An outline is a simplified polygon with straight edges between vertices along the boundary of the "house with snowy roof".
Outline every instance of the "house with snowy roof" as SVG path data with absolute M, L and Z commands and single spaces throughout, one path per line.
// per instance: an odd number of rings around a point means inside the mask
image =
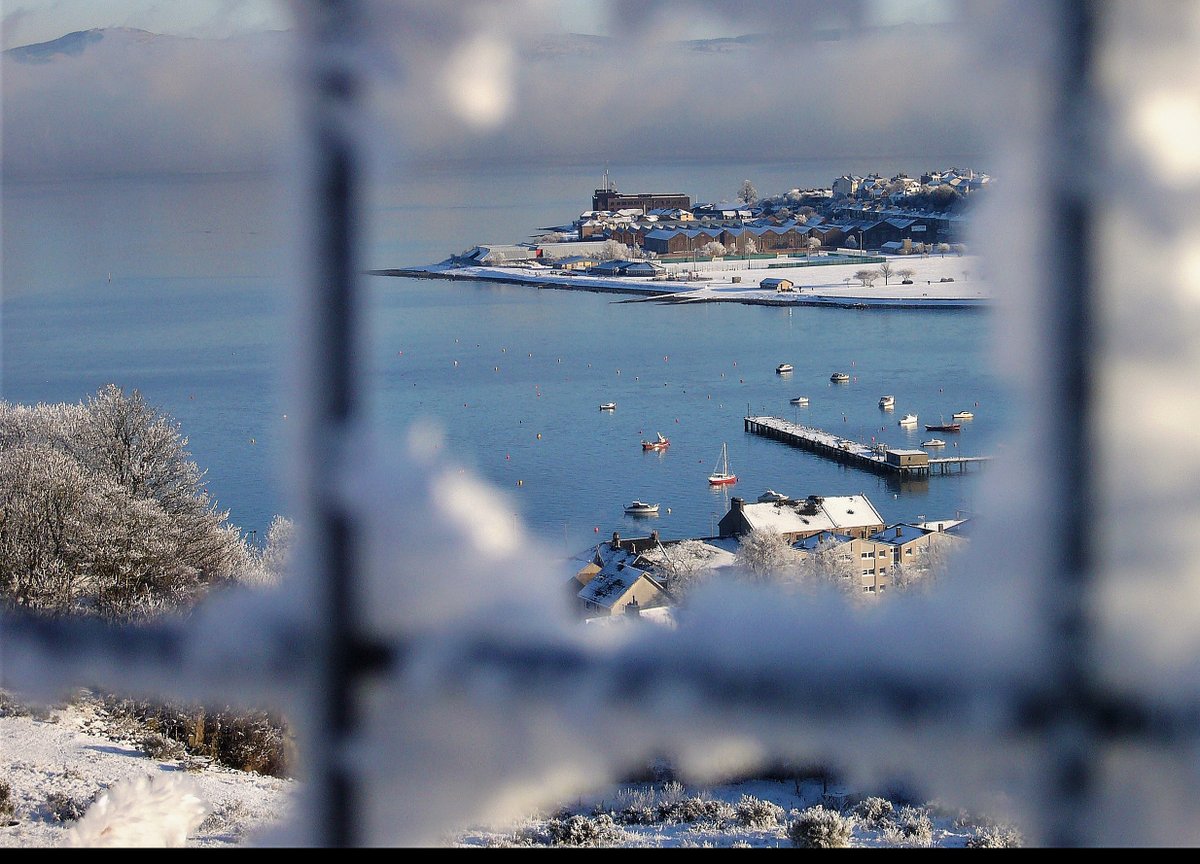
M 631 603 L 642 609 L 669 605 L 670 596 L 664 587 L 652 574 L 636 552 L 606 543 L 597 548 L 595 559 L 579 571 L 568 583 L 569 589 L 581 585 L 575 593 L 577 608 L 584 617 L 591 617 L 621 614 Z
M 841 533 L 854 537 L 866 537 L 884 529 L 885 523 L 866 495 L 836 496 L 826 497 L 811 495 L 807 499 L 748 503 L 739 497 L 732 497 L 729 512 L 719 521 L 718 532 L 721 537 L 740 536 L 755 530 L 767 530 L 774 531 L 792 542 L 823 532 Z

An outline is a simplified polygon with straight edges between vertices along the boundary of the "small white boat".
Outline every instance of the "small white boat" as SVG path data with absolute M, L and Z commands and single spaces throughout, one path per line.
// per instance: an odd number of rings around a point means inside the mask
M 972 411 L 967 410 L 956 412 L 951 416 L 954 421 L 972 420 L 974 416 Z
M 789 500 L 788 496 L 772 489 L 766 489 L 756 500 L 760 503 L 766 503 L 781 502 Z
M 905 415 L 898 421 L 898 425 L 903 426 L 915 426 L 918 422 L 918 415 L 910 413 Z
M 637 500 L 635 500 L 624 507 L 624 512 L 629 515 L 658 515 L 660 505 L 656 503 L 651 504 Z
M 834 383 L 846 383 L 850 381 L 850 377 L 847 373 L 839 372 L 835 372 L 830 377 L 830 381 Z
M 603 411 L 611 411 L 616 409 L 616 402 L 607 402 L 600 405 L 599 409 Z
M 805 406 L 809 404 L 809 397 L 805 396 L 798 396 L 791 399 L 790 403 L 794 405 Z
M 943 439 L 933 438 L 922 442 L 921 446 L 929 448 L 943 447 L 947 444 Z
M 793 372 L 793 368 L 792 364 L 784 363 L 780 363 L 776 368 L 776 374 L 782 374 L 789 373 Z
M 878 404 L 881 409 L 891 409 L 895 407 L 895 399 L 894 395 L 885 395 L 880 397 Z

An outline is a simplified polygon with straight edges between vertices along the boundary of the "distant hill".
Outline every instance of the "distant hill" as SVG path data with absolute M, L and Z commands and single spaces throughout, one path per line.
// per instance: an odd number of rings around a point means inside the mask
M 51 62 L 56 56 L 81 56 L 87 48 L 100 42 L 107 38 L 126 38 L 138 41 L 145 41 L 162 37 L 148 31 L 130 28 L 97 28 L 89 30 L 73 32 L 50 41 L 11 48 L 4 51 L 4 56 L 17 62 L 34 64 Z

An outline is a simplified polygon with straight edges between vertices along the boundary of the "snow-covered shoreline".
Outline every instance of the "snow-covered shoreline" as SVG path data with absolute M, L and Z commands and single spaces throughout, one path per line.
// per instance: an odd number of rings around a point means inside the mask
M 691 264 L 672 264 L 667 269 L 677 279 L 660 281 L 649 277 L 592 276 L 541 266 L 459 266 L 448 262 L 422 267 L 369 271 L 374 275 L 496 282 L 544 288 L 634 295 L 659 302 L 731 302 L 756 305 L 787 306 L 825 306 L 859 308 L 986 308 L 993 300 L 989 284 L 980 277 L 980 260 L 973 256 L 890 256 L 886 259 L 893 270 L 912 269 L 911 284 L 901 284 L 901 278 L 893 272 L 884 285 L 864 286 L 853 277 L 858 270 L 878 270 L 879 264 L 842 263 L 819 266 L 798 263 L 790 268 L 783 260 L 768 269 L 765 261 L 724 260 L 697 264 L 690 280 L 686 276 Z M 761 280 L 768 277 L 790 280 L 797 290 L 785 293 L 759 287 Z

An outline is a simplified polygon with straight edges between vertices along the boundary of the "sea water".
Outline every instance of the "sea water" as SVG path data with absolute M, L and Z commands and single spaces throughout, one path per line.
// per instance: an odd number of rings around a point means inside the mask
M 370 423 L 382 440 L 401 442 L 417 421 L 440 427 L 444 456 L 500 487 L 513 515 L 555 548 L 573 552 L 617 531 L 628 537 L 657 529 L 664 538 L 710 536 L 735 495 L 752 501 L 767 487 L 794 496 L 866 493 L 886 522 L 971 516 L 988 468 L 902 483 L 743 432 L 745 414 L 784 416 L 868 444 L 915 447 L 934 435 L 947 441 L 942 455 L 990 455 L 1002 447 L 1013 414 L 989 358 L 991 315 L 969 310 L 778 308 L 731 304 L 667 305 L 616 296 L 489 283 L 362 276 L 364 355 L 361 383 Z M 290 397 L 282 389 L 294 347 L 287 311 L 304 252 L 288 242 L 287 198 L 270 178 L 221 176 L 5 184 L 3 219 L 3 398 L 11 402 L 80 401 L 107 383 L 138 391 L 177 420 L 212 494 L 234 524 L 260 540 L 274 514 L 288 514 L 283 485 Z M 480 242 L 518 242 L 588 210 L 595 179 L 584 173 L 441 171 L 366 187 L 362 256 L 364 270 L 431 263 Z M 741 174 L 766 194 L 823 179 L 794 177 L 790 166 L 674 167 L 629 172 L 628 191 L 681 191 L 709 201 Z M 715 489 L 706 482 L 725 442 L 738 484 Z M 922 428 L 967 408 L 976 414 L 959 433 L 929 433 Z M 658 517 L 626 517 L 622 507 L 634 498 L 661 504 Z M 666 452 L 644 452 L 639 443 L 660 432 L 672 441 Z M 907 412 L 919 413 L 922 425 L 906 431 L 896 421 Z M 878 398 L 895 394 L 895 411 L 880 411 Z M 835 370 L 851 375 L 848 385 L 829 382 Z M 789 404 L 797 394 L 810 397 L 806 408 Z M 775 374 L 784 361 L 795 371 Z

